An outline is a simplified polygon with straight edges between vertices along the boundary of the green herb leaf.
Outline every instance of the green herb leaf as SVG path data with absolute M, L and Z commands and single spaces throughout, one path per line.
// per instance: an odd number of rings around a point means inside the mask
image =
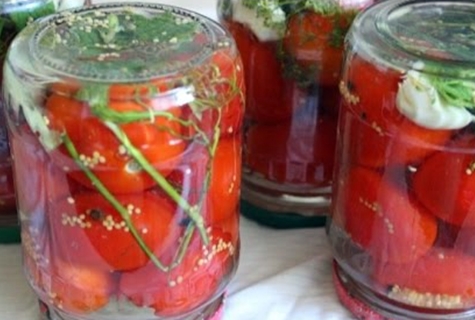
M 444 103 L 451 106 L 468 108 L 469 109 L 475 109 L 475 83 L 461 80 L 453 79 L 446 79 L 446 78 L 431 76 L 430 81 L 438 93 Z
M 55 6 L 53 1 L 48 1 L 47 3 L 36 8 L 30 11 L 23 11 L 23 10 L 15 12 L 10 13 L 10 18 L 14 23 L 18 31 L 22 30 L 28 23 L 40 17 L 46 16 L 55 12 Z

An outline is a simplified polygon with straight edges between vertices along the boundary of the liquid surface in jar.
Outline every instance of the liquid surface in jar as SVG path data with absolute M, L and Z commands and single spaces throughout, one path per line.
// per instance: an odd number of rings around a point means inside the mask
M 22 213 L 22 233 L 25 249 L 25 266 L 30 284 L 49 309 L 65 319 L 116 319 L 120 317 L 158 319 L 176 318 L 192 312 L 210 314 L 221 302 L 223 291 L 236 269 L 239 249 L 238 218 L 241 160 L 241 124 L 243 109 L 243 75 L 241 61 L 232 41 L 217 24 L 186 10 L 168 6 L 139 4 L 124 7 L 119 4 L 105 4 L 58 14 L 38 23 L 30 24 L 8 55 L 20 58 L 8 61 L 17 68 L 7 68 L 4 85 L 10 137 L 15 161 L 15 180 L 19 191 L 19 206 Z M 36 193 L 25 192 L 34 188 Z M 28 45 L 33 51 L 24 50 Z

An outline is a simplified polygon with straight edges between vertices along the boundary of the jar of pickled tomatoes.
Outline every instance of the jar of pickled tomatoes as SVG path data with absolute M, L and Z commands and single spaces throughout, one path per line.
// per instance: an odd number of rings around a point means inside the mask
M 83 5 L 88 1 L 80 0 L 60 0 L 56 1 L 50 0 L 4 0 L 0 6 L 0 18 L 2 22 L 2 26 L 0 32 L 0 62 L 2 65 L 10 43 L 18 32 L 34 19 L 47 15 L 68 7 L 79 6 Z M 20 240 L 20 234 L 16 207 L 14 185 L 12 171 L 12 162 L 9 149 L 6 125 L 3 117 L 0 117 L 0 243 L 16 242 Z M 3 72 L 0 67 L 0 85 L 2 80 Z
M 29 283 L 45 306 L 44 311 L 51 319 L 72 320 L 91 320 L 216 319 L 223 301 L 224 290 L 236 270 L 239 252 L 238 222 L 241 161 L 241 133 L 244 81 L 240 58 L 232 38 L 219 24 L 196 13 L 173 6 L 139 3 L 113 3 L 68 10 L 31 23 L 13 42 L 8 53 L 4 75 L 3 92 L 19 207 L 25 272 Z
M 466 0 L 448 1 L 394 0 L 376 4 L 357 17 L 348 34 L 343 74 L 339 87 L 343 96 L 338 127 L 337 150 L 332 214 L 328 226 L 328 234 L 335 259 L 335 284 L 341 301 L 360 319 L 473 319 L 475 314 L 475 54 L 474 32 L 475 2 Z
M 244 64 L 246 88 L 246 105 L 243 150 L 243 165 L 242 214 L 266 225 L 281 228 L 291 228 L 323 225 L 329 208 L 335 147 L 339 94 L 338 86 L 343 50 L 344 37 L 356 14 L 373 0 L 293 0 L 289 1 L 273 0 L 220 0 L 217 5 L 220 20 L 234 36 Z

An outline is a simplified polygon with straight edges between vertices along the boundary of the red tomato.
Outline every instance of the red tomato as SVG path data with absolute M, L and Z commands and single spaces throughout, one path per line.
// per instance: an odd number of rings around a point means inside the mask
M 385 177 L 370 169 L 353 167 L 350 171 L 347 178 L 340 179 L 336 187 L 338 196 L 335 200 L 337 204 L 337 210 L 344 210 L 335 214 L 342 216 L 345 228 L 351 239 L 369 252 L 375 260 L 384 262 L 401 263 L 412 261 L 424 254 L 430 249 L 437 235 L 437 220 L 409 197 L 408 190 L 395 185 Z
M 150 263 L 144 267 L 134 271 L 122 273 L 119 290 L 138 306 L 154 307 L 158 316 L 171 316 L 184 314 L 203 304 L 221 291 L 228 280 L 224 278 L 234 271 L 236 252 L 236 248 L 230 239 L 230 235 L 223 233 L 218 229 L 213 228 L 209 231 L 210 243 L 207 247 L 203 245 L 200 237 L 196 231 L 182 261 L 169 272 L 163 272 L 154 265 Z M 174 256 L 176 249 L 166 254 L 167 260 L 171 262 L 169 258 Z
M 297 119 L 293 122 L 280 124 L 257 124 L 250 127 L 245 136 L 244 163 L 246 167 L 262 175 L 269 180 L 281 183 L 308 183 L 316 186 L 328 184 L 332 179 L 336 134 L 336 121 L 329 117 L 320 117 L 315 121 L 305 123 Z
M 64 170 L 55 164 L 44 150 L 37 137 L 29 128 L 26 124 L 10 135 L 12 154 L 15 158 L 14 167 L 14 175 L 17 194 L 18 208 L 21 213 L 29 218 L 29 222 L 35 225 L 42 224 L 45 219 L 45 212 L 50 212 L 48 205 L 53 204 L 79 190 L 81 187 L 78 183 L 68 178 Z
M 73 250 L 83 253 L 92 251 L 88 243 L 75 243 L 75 241 L 81 241 L 85 239 L 77 229 L 71 236 L 63 234 L 77 228 L 85 231 L 87 237 L 95 250 L 113 270 L 130 270 L 145 265 L 149 259 L 137 242 L 123 218 L 103 196 L 97 193 L 89 192 L 70 196 L 64 203 L 60 203 L 56 210 L 62 210 L 51 215 L 53 219 L 61 217 L 61 223 L 52 224 L 62 229 L 51 231 L 55 236 L 65 239 L 65 243 L 57 243 L 62 247 L 59 251 L 64 253 Z M 158 195 L 148 194 L 138 194 L 134 195 L 120 195 L 115 198 L 126 208 L 130 216 L 130 221 L 139 233 L 144 242 L 153 252 L 160 253 L 174 240 L 177 229 L 174 225 L 174 210 L 169 201 Z M 97 259 L 91 257 L 83 259 L 90 264 L 97 264 Z
M 89 267 L 74 265 L 68 262 L 59 260 L 55 260 L 53 267 L 42 273 L 43 289 L 51 300 L 47 302 L 54 304 L 55 307 L 69 313 L 84 314 L 96 311 L 107 305 L 110 296 L 115 286 L 114 280 L 111 273 Z
M 51 246 L 55 256 L 57 258 L 77 266 L 85 266 L 96 270 L 111 271 L 115 270 L 114 266 L 109 265 L 109 261 L 102 256 L 102 252 L 96 248 L 94 244 L 89 238 L 86 229 L 86 219 L 80 220 L 81 210 L 74 213 L 75 209 L 72 202 L 76 199 L 80 201 L 85 201 L 84 198 L 67 196 L 50 202 L 48 207 L 49 211 L 48 220 L 49 218 L 49 236 L 51 239 Z
M 416 260 L 406 264 L 400 264 L 384 263 L 376 267 L 374 273 L 374 279 L 379 283 L 389 286 L 393 286 L 397 285 L 399 289 L 406 289 L 410 290 L 415 303 L 420 303 L 427 299 L 437 300 L 435 295 L 451 298 L 457 303 L 463 303 L 468 301 L 472 305 L 475 298 L 475 258 L 460 253 L 454 250 L 442 248 L 433 248 L 428 253 Z M 409 293 L 404 302 L 411 302 Z M 460 308 L 462 305 L 455 305 L 451 308 Z
M 233 35 L 242 58 L 243 62 L 246 87 L 246 115 L 249 119 L 260 122 L 271 123 L 289 119 L 298 104 L 293 101 L 293 90 L 289 88 L 293 85 L 293 81 L 284 80 L 282 66 L 282 64 L 278 57 L 278 48 L 277 43 L 271 42 L 261 42 L 254 36 L 250 30 L 241 24 L 233 22 L 228 22 L 229 29 Z
M 221 50 L 214 53 L 212 58 L 211 63 L 220 70 L 220 77 L 226 82 L 215 85 L 219 95 L 225 98 L 222 108 L 220 127 L 222 136 L 233 135 L 240 132 L 244 115 L 245 95 L 244 70 L 243 64 L 240 57 L 233 57 L 229 50 Z M 214 119 L 218 115 L 214 112 Z
M 420 202 L 432 213 L 441 219 L 447 222 L 458 226 L 471 227 L 475 227 L 475 164 L 473 156 L 473 148 L 475 145 L 475 136 L 471 135 L 466 135 L 452 142 L 448 146 L 448 150 L 441 151 L 435 154 L 422 163 L 414 175 L 413 187 L 415 194 Z
M 434 130 L 421 127 L 402 115 L 396 108 L 396 95 L 401 75 L 395 71 L 386 69 L 380 66 L 376 66 L 360 57 L 356 56 L 348 62 L 347 74 L 343 77 L 346 81 L 346 90 L 350 91 L 342 94 L 345 98 L 341 112 L 346 114 L 342 116 L 341 125 L 347 136 L 359 143 L 349 143 L 347 148 L 351 161 L 367 166 L 376 167 L 388 166 L 393 164 L 400 165 L 410 165 L 417 164 L 436 149 L 442 146 L 450 139 L 453 131 L 449 130 Z M 351 103 L 347 99 L 356 99 Z M 348 98 L 347 93 L 352 95 L 352 98 Z
M 232 216 L 238 214 L 238 209 L 241 181 L 241 138 L 239 135 L 231 137 L 222 137 L 219 141 L 217 145 L 214 157 L 212 160 L 207 149 L 199 144 L 194 144 L 192 148 L 188 148 L 193 152 L 187 153 L 179 167 L 168 176 L 168 179 L 175 188 L 180 191 L 183 198 L 187 199 L 190 204 L 198 204 L 202 199 L 203 194 L 206 193 L 205 201 L 202 204 L 202 213 L 206 226 L 213 226 L 223 220 L 229 219 Z M 206 174 L 209 170 L 211 175 L 208 185 L 206 183 Z M 208 161 L 212 161 L 211 166 Z
M 239 214 L 238 209 L 241 181 L 241 140 L 239 136 L 232 138 L 226 138 L 219 141 L 213 161 L 210 184 L 208 190 L 208 205 L 204 214 L 204 218 L 207 223 L 212 226 L 219 222 L 230 218 L 231 216 Z
M 66 131 L 74 144 L 84 163 L 90 167 L 93 172 L 110 191 L 116 193 L 127 193 L 141 191 L 155 185 L 153 179 L 143 170 L 138 168 L 135 160 L 121 148 L 121 144 L 112 132 L 97 118 L 93 117 L 87 104 L 59 94 L 53 94 L 47 98 L 46 108 L 49 115 L 52 128 Z M 180 124 L 157 116 L 152 123 L 148 120 L 119 125 L 132 144 L 142 153 L 144 157 L 164 175 L 168 174 L 176 163 L 185 146 L 185 141 L 169 132 L 180 132 L 181 128 Z M 144 111 L 144 106 L 132 101 L 111 101 L 108 107 L 117 112 Z M 95 188 L 91 182 L 82 171 L 74 170 L 70 174 L 77 180 L 88 187 Z M 148 105 L 155 110 L 160 110 L 160 106 L 152 100 Z M 179 117 L 179 108 L 169 111 Z M 68 154 L 67 150 L 62 152 Z
M 337 85 L 340 74 L 343 56 L 343 38 L 353 19 L 353 15 L 326 15 L 310 11 L 303 11 L 290 17 L 283 42 L 285 51 L 291 56 L 306 73 L 315 72 L 315 81 L 323 85 Z M 341 36 L 337 32 L 343 33 Z

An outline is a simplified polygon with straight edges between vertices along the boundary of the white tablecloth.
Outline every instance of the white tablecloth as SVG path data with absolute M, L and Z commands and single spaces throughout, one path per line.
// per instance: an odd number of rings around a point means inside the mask
M 339 303 L 332 285 L 331 270 L 331 255 L 323 228 L 287 230 L 277 230 L 264 227 L 242 217 L 241 222 L 241 256 L 237 273 L 228 287 L 228 296 L 225 307 L 224 320 L 332 320 L 351 319 L 350 315 Z M 20 249 L 20 245 L 0 245 L 0 320 L 37 320 L 37 302 L 22 273 Z
M 224 320 L 294 320 L 319 319 L 326 320 L 351 319 L 349 313 L 339 304 L 333 288 L 331 274 L 331 256 L 323 229 L 275 230 L 260 226 L 242 217 L 241 224 L 241 257 L 237 273 L 228 288 L 228 297 L 225 307 Z M 36 298 L 24 279 L 21 267 L 20 245 L 0 245 L 0 320 L 36 320 L 38 312 Z M 216 19 L 216 0 L 161 0 L 160 2 L 188 8 L 199 12 Z

